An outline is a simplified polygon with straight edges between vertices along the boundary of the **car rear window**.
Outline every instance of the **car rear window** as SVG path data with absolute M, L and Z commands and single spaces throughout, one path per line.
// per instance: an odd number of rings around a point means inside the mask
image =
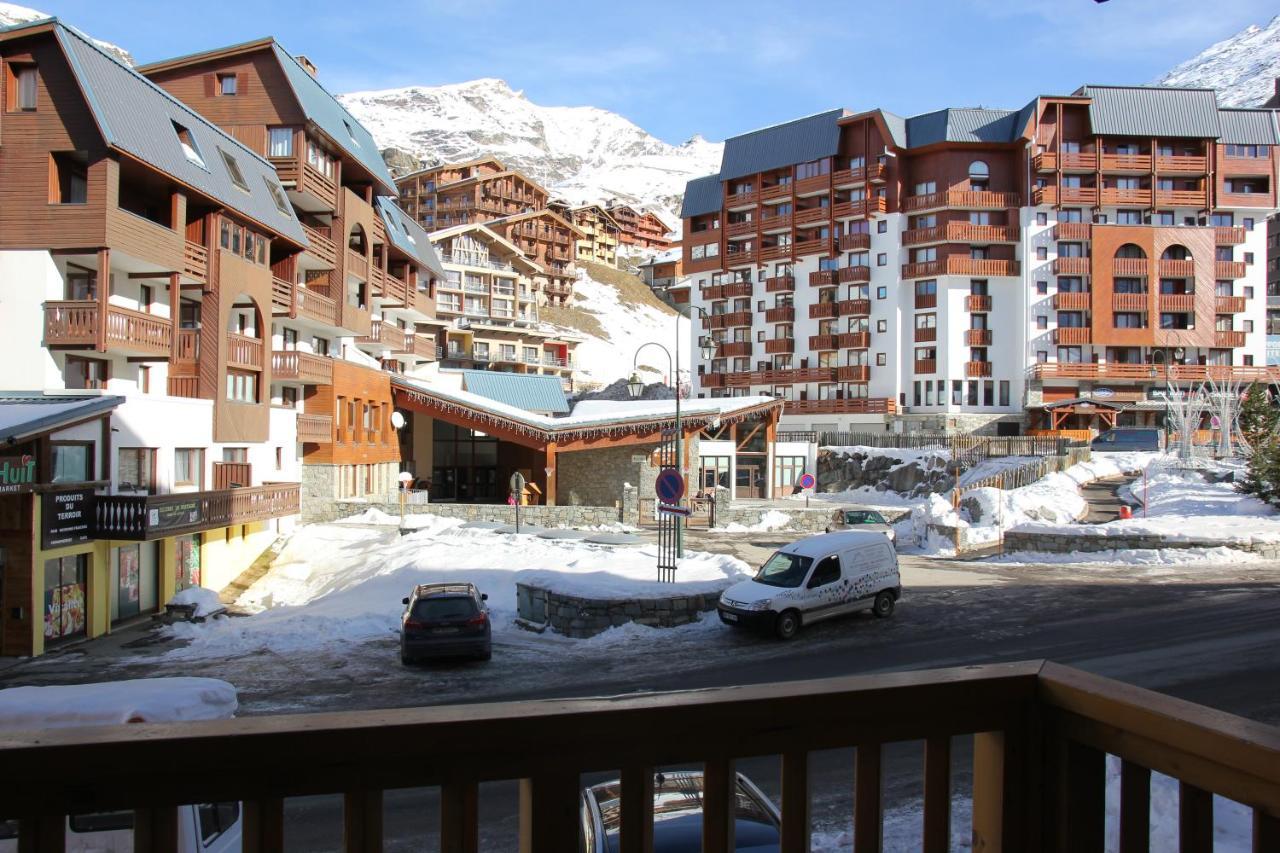
M 446 621 L 470 618 L 476 614 L 477 610 L 475 603 L 470 597 L 451 597 L 420 599 L 416 602 L 413 609 L 413 619 L 425 622 Z

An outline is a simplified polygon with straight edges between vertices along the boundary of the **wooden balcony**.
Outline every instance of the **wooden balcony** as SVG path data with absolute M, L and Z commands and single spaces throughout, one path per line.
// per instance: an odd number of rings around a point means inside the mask
M 1174 294 L 1161 293 L 1158 297 L 1158 308 L 1161 313 L 1195 313 L 1195 297 L 1194 293 Z
M 290 316 L 296 309 L 296 303 L 295 285 L 291 282 L 274 276 L 272 282 L 272 316 Z
M 95 501 L 95 535 L 99 538 L 129 541 L 147 541 L 294 515 L 300 513 L 300 486 L 295 483 L 281 483 L 251 487 L 218 489 L 191 493 L 146 496 L 98 495 Z
M 327 415 L 300 413 L 297 418 L 297 438 L 299 442 L 323 444 L 331 444 L 333 440 L 332 416 Z
M 773 200 L 790 197 L 792 194 L 792 185 L 791 183 L 762 186 L 759 192 L 759 197 L 761 201 Z
M 863 265 L 852 265 L 854 266 L 841 267 L 837 273 L 837 280 L 841 283 L 865 283 L 870 281 L 871 274 L 869 266 Z
M 816 368 L 791 368 L 736 372 L 726 374 L 725 386 L 740 387 L 756 385 L 783 385 L 833 381 L 835 368 L 825 367 Z
M 1067 153 L 1046 151 L 1036 155 L 1033 159 L 1033 167 L 1035 171 L 1054 171 L 1060 168 L 1064 171 L 1071 172 L 1084 172 L 1095 171 L 1097 166 L 1097 153 L 1092 151 Z
M 853 218 L 860 218 L 868 216 L 868 207 L 867 200 L 863 199 L 850 201 L 838 202 L 832 205 L 832 214 L 834 219 Z
M 433 336 L 426 334 L 406 333 L 406 353 L 419 360 L 426 361 L 433 361 L 438 360 L 439 348 L 436 344 Z
M 895 402 L 891 399 L 866 397 L 868 398 L 848 398 L 805 400 L 787 400 L 784 406 L 784 414 L 893 414 L 896 410 Z
M 793 275 L 788 274 L 784 275 L 770 277 L 765 279 L 765 288 L 766 292 L 774 293 L 779 292 L 791 292 L 795 290 L 795 280 Z
M 1059 222 L 1054 227 L 1054 239 L 1061 241 L 1082 241 L 1091 239 L 1091 223 L 1085 222 Z
M 384 348 L 394 353 L 405 353 L 409 351 L 406 341 L 405 331 L 392 323 L 374 318 L 371 322 L 370 333 L 366 336 L 360 336 L 355 339 L 356 345 Z
M 1104 152 L 1101 156 L 1100 170 L 1104 172 L 1151 172 L 1152 158 L 1150 154 L 1116 154 Z
M 845 382 L 865 383 L 870 381 L 870 365 L 845 365 L 836 367 L 836 381 Z
M 1101 194 L 1101 204 L 1106 205 L 1125 205 L 1152 206 L 1152 192 L 1151 188 L 1124 189 L 1109 187 L 1103 187 Z
M 1122 312 L 1146 312 L 1150 309 L 1149 293 L 1112 293 L 1112 310 Z
M 1078 345 L 1089 344 L 1091 341 L 1091 329 L 1088 327 L 1064 327 L 1060 326 L 1053 331 L 1053 339 L 1055 344 L 1064 345 Z
M 914 359 L 913 372 L 916 374 L 935 374 L 937 371 L 937 359 Z
M 976 209 L 1000 209 L 1015 208 L 1020 205 L 1019 193 L 1012 192 L 975 191 L 953 190 L 906 197 L 904 208 L 907 212 L 945 207 Z
M 1272 206 L 1273 194 L 1265 191 L 1248 193 L 1230 193 L 1223 191 L 1216 194 L 1216 206 L 1220 208 L 1268 208 Z
M 965 309 L 970 312 L 988 312 L 992 310 L 992 297 L 989 295 L 970 295 L 966 297 Z
M 797 180 L 793 183 L 794 189 L 794 193 L 798 196 L 810 195 L 824 191 L 829 190 L 832 182 L 830 174 L 823 174 Z
M 965 376 L 973 378 L 984 377 L 990 377 L 992 374 L 992 362 L 988 361 L 969 361 L 965 363 Z
M 199 329 L 179 329 L 173 356 L 174 361 L 193 365 L 198 360 L 199 348 Z
M 810 226 L 827 223 L 831 218 L 831 211 L 830 207 L 813 207 L 796 210 L 793 217 L 794 222 L 797 227 Z
M 809 349 L 815 351 L 830 350 L 834 350 L 838 348 L 837 341 L 839 336 L 835 334 L 821 334 L 809 336 Z
M 937 297 L 936 293 L 926 293 L 924 294 L 918 293 L 914 295 L 914 308 L 918 310 L 936 308 L 937 304 Z
M 1237 379 L 1243 382 L 1254 381 L 1272 383 L 1280 383 L 1280 367 L 1217 366 L 1172 364 L 1151 364 L 1048 363 L 1032 365 L 1032 377 L 1036 379 L 1082 379 L 1131 380 L 1147 383 L 1164 382 L 1167 368 L 1169 379 L 1179 381 L 1202 381 L 1210 376 L 1219 380 Z
M 796 257 L 815 254 L 826 255 L 831 254 L 833 243 L 830 238 L 815 238 L 817 239 L 797 240 L 792 244 L 792 249 Z
M 1016 243 L 1020 241 L 1020 228 L 1012 226 L 1005 226 L 974 224 L 966 222 L 949 222 L 945 224 L 946 240 L 955 242 L 987 244 L 992 243 Z
M 837 335 L 837 347 L 843 349 L 848 348 L 865 349 L 870 347 L 870 332 L 847 332 Z
M 853 299 L 851 300 L 842 300 L 837 303 L 837 315 L 841 317 L 854 316 L 869 316 L 871 312 L 871 307 L 870 300 L 864 299 Z
M 812 271 L 809 275 L 809 284 L 812 286 L 823 286 L 836 284 L 838 280 L 838 271 L 834 269 Z
M 1155 194 L 1155 205 L 1161 207 L 1180 207 L 1193 208 L 1199 210 L 1204 209 L 1207 205 L 1207 196 L 1204 190 L 1166 190 L 1156 189 Z
M 837 315 L 837 306 L 835 302 L 820 302 L 809 306 L 809 315 L 810 319 L 818 319 L 835 318 Z
M 108 304 L 104 335 L 107 350 L 127 355 L 169 357 L 172 338 L 172 327 L 170 319 Z M 81 349 L 92 349 L 96 347 L 100 332 L 100 305 L 94 300 L 47 301 L 44 305 L 45 328 L 44 336 L 45 346 Z
M 331 238 L 331 229 L 327 227 L 314 227 L 303 224 L 303 230 L 308 241 L 307 253 L 311 255 L 321 262 L 335 268 L 337 264 L 337 248 Z
M 1245 242 L 1247 234 L 1246 229 L 1242 227 L 1220 226 L 1214 228 L 1216 245 L 1238 245 Z
M 1245 337 L 1246 333 L 1242 331 L 1215 331 L 1214 336 L 1214 346 L 1221 348 L 1243 347 L 1245 344 Z
M 725 232 L 728 237 L 732 237 L 755 234 L 760 224 L 754 220 L 747 220 L 738 222 L 730 222 L 725 225 Z
M 1144 277 L 1148 275 L 1149 265 L 1148 258 L 1114 258 L 1112 268 L 1113 276 L 1120 277 Z
M 1163 174 L 1179 174 L 1202 175 L 1207 174 L 1207 158 L 1199 155 L 1163 155 L 1157 154 L 1155 161 L 1155 172 Z
M 1236 279 L 1245 277 L 1246 273 L 1246 265 L 1244 262 L 1224 261 L 1217 261 L 1215 264 L 1215 279 Z
M 261 370 L 264 364 L 263 341 L 260 339 L 236 333 L 229 332 L 226 337 L 227 343 L 227 363 L 228 367 L 257 370 Z
M 836 188 L 842 188 L 855 186 L 866 181 L 866 168 L 860 166 L 853 168 L 833 171 L 831 174 L 832 186 Z
M 752 325 L 753 311 L 738 311 L 725 313 L 703 318 L 703 329 L 717 329 Z
M 1058 160 L 1059 156 L 1057 152 L 1051 151 L 1044 151 L 1034 155 L 1032 159 L 1032 167 L 1035 172 L 1051 172 L 1057 170 Z
M 724 204 L 727 209 L 735 209 L 754 205 L 758 203 L 760 197 L 758 192 L 754 189 L 740 193 L 726 195 Z
M 902 265 L 902 278 L 906 279 L 936 277 L 942 274 L 943 266 L 942 262 L 938 260 L 918 262 L 907 263 Z
M 727 358 L 728 357 L 748 357 L 752 355 L 753 349 L 753 343 L 750 341 L 726 341 L 717 345 L 717 357 Z
M 869 250 L 871 243 L 871 235 L 868 233 L 854 233 L 842 235 L 838 238 L 837 243 L 838 250 L 842 252 L 849 251 L 860 251 Z
M 333 358 L 300 351 L 272 351 L 271 370 L 273 381 L 295 382 L 307 385 L 331 385 L 333 381 Z
M 220 461 L 212 463 L 214 490 L 224 490 L 251 486 L 252 481 L 252 467 L 250 463 L 244 462 L 231 462 Z
M 757 259 L 755 251 L 734 251 L 730 250 L 725 253 L 724 258 L 726 266 L 732 267 L 737 266 L 750 265 L 755 263 Z
M 946 258 L 946 274 L 955 275 L 1000 276 L 1020 276 L 1020 262 L 1012 259 L 973 258 L 962 255 L 951 255 Z
M 991 345 L 992 339 L 992 331 L 989 329 L 969 329 L 965 331 L 965 342 L 967 346 L 987 346 Z
M 1060 291 L 1052 297 L 1052 305 L 1055 310 L 1084 311 L 1091 310 L 1091 294 L 1087 292 L 1064 292 Z
M 1056 185 L 1044 186 L 1033 189 L 1033 204 L 1038 205 L 1075 205 L 1096 204 L 1098 200 L 1098 191 L 1096 187 L 1060 187 Z
M 795 343 L 793 338 L 774 338 L 765 340 L 764 350 L 768 354 L 788 354 L 795 352 Z
M 786 323 L 793 322 L 795 318 L 795 306 L 787 305 L 767 309 L 765 313 L 765 319 L 767 323 Z
M 1244 312 L 1246 309 L 1246 302 L 1245 297 L 1239 296 L 1215 296 L 1215 313 L 1220 314 L 1232 314 Z
M 1217 159 L 1216 170 L 1220 175 L 1229 176 L 1271 176 L 1274 168 L 1270 155 L 1259 157 L 1233 157 L 1221 156 Z
M 709 286 L 702 288 L 702 294 L 704 299 L 712 301 L 738 297 L 750 297 L 752 293 L 752 283 L 748 281 L 738 281 L 730 284 Z
M 937 340 L 937 331 L 936 327 L 918 327 L 914 329 L 913 340 L 917 343 L 922 343 L 933 342 Z
M 349 249 L 347 251 L 346 271 L 348 275 L 364 281 L 370 281 L 369 261 L 366 257 L 353 250 Z
M 762 246 L 757 253 L 758 259 L 761 262 L 770 260 L 789 259 L 792 257 L 792 246 L 789 244 L 779 244 L 775 245 Z
M 1052 262 L 1051 267 L 1053 274 L 1060 275 L 1084 276 L 1090 274 L 1091 259 L 1087 257 L 1072 257 L 1058 256 Z
M 1160 278 L 1195 278 L 1195 267 L 1194 260 L 1188 259 L 1184 260 L 1158 259 L 1157 266 Z
M 337 305 L 334 300 L 314 290 L 301 287 L 296 290 L 296 296 L 298 301 L 299 315 L 324 325 L 336 327 L 339 321 Z
M 185 241 L 184 245 L 182 273 L 186 276 L 204 282 L 208 282 L 208 250 L 200 244 L 190 241 Z
M 698 374 L 698 382 L 701 387 L 706 388 L 720 388 L 725 387 L 726 373 L 704 373 Z

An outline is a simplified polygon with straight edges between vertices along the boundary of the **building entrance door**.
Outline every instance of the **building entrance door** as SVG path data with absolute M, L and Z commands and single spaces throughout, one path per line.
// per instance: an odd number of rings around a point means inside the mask
M 735 486 L 735 497 L 740 499 L 747 498 L 758 498 L 763 496 L 761 470 L 759 466 L 739 464 L 736 469 Z

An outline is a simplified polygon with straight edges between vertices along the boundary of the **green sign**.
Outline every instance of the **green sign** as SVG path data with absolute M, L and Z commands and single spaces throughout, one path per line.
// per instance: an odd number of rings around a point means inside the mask
M 20 456 L 14 456 L 0 457 L 0 493 L 28 491 L 36 479 L 36 458 L 28 453 Z

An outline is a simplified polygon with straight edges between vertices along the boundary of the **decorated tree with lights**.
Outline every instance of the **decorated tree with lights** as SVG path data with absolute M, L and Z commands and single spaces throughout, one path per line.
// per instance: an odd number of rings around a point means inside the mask
M 1237 484 L 1238 490 L 1276 505 L 1280 505 L 1280 437 L 1276 434 L 1280 424 L 1280 413 L 1266 386 L 1255 384 L 1248 389 L 1239 410 L 1238 420 L 1240 435 L 1249 461 L 1244 479 Z

